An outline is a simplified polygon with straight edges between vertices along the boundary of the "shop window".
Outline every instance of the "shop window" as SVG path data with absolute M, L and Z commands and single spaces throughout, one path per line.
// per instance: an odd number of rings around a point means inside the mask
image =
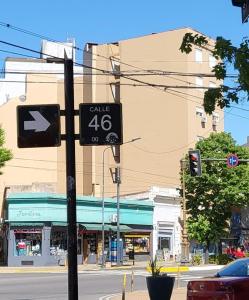
M 42 229 L 18 229 L 14 230 L 15 237 L 15 241 L 14 256 L 41 256 L 42 254 Z
M 88 247 L 88 254 L 97 254 L 97 238 L 96 233 L 92 233 L 94 234 L 89 234 L 85 235 L 86 241 L 87 239 Z
M 150 241 L 149 236 L 142 236 L 144 235 L 138 236 L 133 236 L 125 235 L 125 250 L 126 254 L 129 254 L 129 252 L 134 250 L 134 253 L 137 254 L 148 254 L 150 251 Z
M 67 242 L 66 229 L 55 229 L 57 230 L 52 230 L 51 234 L 50 245 L 50 255 L 61 255 L 65 252 L 67 251 Z

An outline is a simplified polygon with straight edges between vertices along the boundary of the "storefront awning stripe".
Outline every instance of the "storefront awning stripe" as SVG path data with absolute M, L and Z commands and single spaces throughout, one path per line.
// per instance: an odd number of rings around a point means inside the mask
M 125 237 L 128 238 L 149 238 L 150 236 L 151 235 L 140 233 L 142 234 L 125 234 Z
M 102 229 L 102 224 L 96 224 L 98 223 L 92 224 L 83 223 L 79 224 L 81 225 L 83 230 L 94 231 L 101 231 Z M 116 232 L 117 230 L 117 226 L 106 224 L 104 226 L 104 230 L 107 231 L 111 231 Z M 129 226 L 125 225 L 120 225 L 120 232 L 130 232 L 131 230 L 131 228 Z
M 67 226 L 67 223 L 65 222 L 52 222 L 52 226 L 63 226 L 63 227 Z
M 40 223 L 36 222 L 32 223 L 18 223 L 14 222 L 9 224 L 11 225 L 9 226 L 14 227 L 43 227 L 44 225 L 44 223 Z

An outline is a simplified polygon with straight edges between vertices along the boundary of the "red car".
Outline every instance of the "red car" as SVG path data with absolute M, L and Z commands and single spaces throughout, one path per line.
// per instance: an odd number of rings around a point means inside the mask
M 204 278 L 202 279 L 189 281 L 187 288 L 187 300 L 244 300 L 249 299 L 249 258 L 244 258 L 234 261 L 226 266 L 217 273 L 214 277 Z

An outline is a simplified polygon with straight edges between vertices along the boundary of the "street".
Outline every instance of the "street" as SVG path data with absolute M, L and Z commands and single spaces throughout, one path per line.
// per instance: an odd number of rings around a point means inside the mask
M 28 273 L 2 274 L 0 276 L 0 300 L 68 300 L 67 281 L 67 273 Z M 113 294 L 121 293 L 124 273 L 127 274 L 127 285 L 126 290 L 131 291 L 131 270 L 102 270 L 100 271 L 79 271 L 78 278 L 79 300 L 99 300 L 103 299 L 107 296 Z M 194 271 L 182 273 L 180 276 L 179 284 L 176 278 L 175 286 L 181 287 L 186 286 L 187 282 L 192 279 L 203 277 L 214 274 L 216 271 L 207 270 L 203 271 Z M 134 290 L 146 290 L 146 285 L 145 278 L 149 274 L 143 270 L 134 270 Z M 170 274 L 172 275 L 177 277 L 177 274 Z

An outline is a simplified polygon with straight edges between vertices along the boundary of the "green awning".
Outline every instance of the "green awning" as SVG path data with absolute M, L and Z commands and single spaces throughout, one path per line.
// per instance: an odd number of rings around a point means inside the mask
M 65 222 L 52 222 L 52 226 L 57 226 L 55 227 L 60 226 L 66 227 L 67 225 L 67 223 Z
M 83 230 L 94 231 L 102 231 L 102 224 L 98 223 L 94 223 L 88 224 L 86 223 L 82 223 L 80 224 Z M 106 224 L 104 226 L 104 230 L 107 231 L 111 231 L 116 232 L 117 230 L 117 226 Z M 120 225 L 120 232 L 130 232 L 131 230 L 131 228 L 129 226 L 125 225 Z
M 12 222 L 10 223 L 10 227 L 43 227 L 44 225 L 44 223 L 40 223 L 36 222 L 32 223 L 24 223 L 26 222 L 22 223 Z

